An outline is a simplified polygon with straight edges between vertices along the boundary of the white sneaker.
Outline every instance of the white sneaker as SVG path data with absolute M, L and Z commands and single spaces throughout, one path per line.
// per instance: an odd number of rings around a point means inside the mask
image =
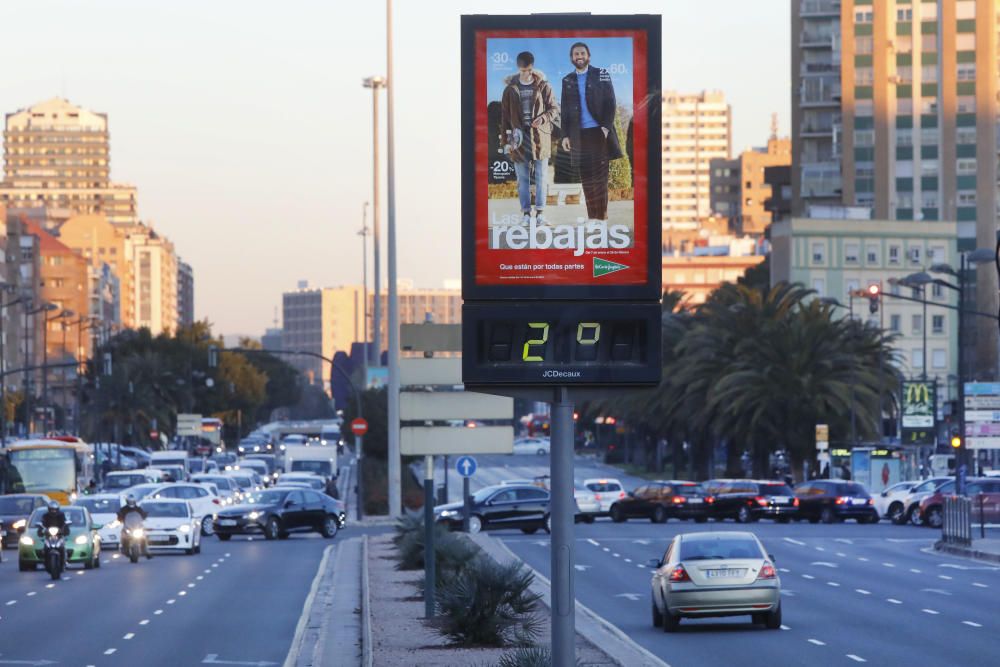
M 531 217 L 529 213 L 525 213 L 524 215 L 523 213 L 522 223 L 525 227 L 530 225 Z
M 549 224 L 544 215 L 543 211 L 536 211 L 536 221 L 539 226 Z

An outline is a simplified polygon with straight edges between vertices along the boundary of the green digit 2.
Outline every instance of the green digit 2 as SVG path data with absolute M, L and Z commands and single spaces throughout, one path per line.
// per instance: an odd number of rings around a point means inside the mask
M 523 347 L 522 358 L 524 361 L 539 362 L 545 361 L 542 355 L 531 355 L 531 346 L 541 345 L 544 346 L 548 339 L 549 327 L 549 323 L 529 322 L 528 325 L 529 329 L 540 330 L 540 337 L 526 340 Z

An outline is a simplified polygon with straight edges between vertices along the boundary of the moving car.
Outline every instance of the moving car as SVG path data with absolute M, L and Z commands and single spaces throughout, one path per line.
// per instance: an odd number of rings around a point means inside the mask
M 599 502 L 601 515 L 607 515 L 612 505 L 620 499 L 624 499 L 627 495 L 622 484 L 619 480 L 611 478 L 591 478 L 583 480 L 583 486 L 589 490 L 595 493 L 595 499 Z
M 848 481 L 824 479 L 818 479 L 800 483 L 795 487 L 794 492 L 799 501 L 799 511 L 796 517 L 806 519 L 811 523 L 823 522 L 827 524 L 842 521 L 847 518 L 854 518 L 859 523 L 877 523 L 879 519 L 873 500 L 863 485 Z
M 146 500 L 173 499 L 181 499 L 189 503 L 198 522 L 202 535 L 211 535 L 213 531 L 213 516 L 222 506 L 222 502 L 214 488 L 206 484 L 188 483 L 165 484 L 147 495 Z
M 602 514 L 601 507 L 596 494 L 580 483 L 574 483 L 573 493 L 576 505 L 575 522 L 593 523 L 596 517 Z M 548 474 L 537 476 L 531 480 L 524 479 L 502 480 L 499 484 L 504 486 L 517 485 L 533 485 L 551 492 L 549 485 L 551 480 Z
M 153 498 L 149 497 L 140 503 L 148 515 L 143 524 L 147 539 L 148 548 L 152 551 L 167 550 L 178 550 L 190 555 L 200 553 L 200 522 L 188 501 L 176 498 Z
M 611 519 L 618 524 L 630 518 L 646 518 L 655 523 L 663 523 L 670 518 L 685 519 L 693 519 L 698 523 L 706 522 L 712 511 L 713 500 L 698 482 L 670 480 L 648 482 L 611 504 L 609 512 Z
M 269 484 L 273 479 L 269 471 L 268 465 L 264 462 L 259 460 L 243 458 L 238 461 L 236 469 L 251 470 L 256 473 L 260 477 L 264 484 Z
M 550 439 L 539 437 L 523 437 L 514 440 L 512 453 L 516 455 L 535 454 L 541 456 L 546 455 L 550 453 Z
M 263 481 L 256 472 L 248 469 L 242 469 L 237 468 L 224 470 L 222 474 L 235 480 L 239 486 L 241 494 L 253 491 L 261 490 L 264 486 Z
M 124 504 L 123 497 L 119 494 L 111 493 L 109 494 L 98 494 L 78 497 L 72 505 L 76 506 L 85 507 L 90 514 L 94 529 L 98 531 L 102 546 L 104 549 L 117 547 L 120 541 L 121 524 L 117 519 L 117 513 Z
M 121 471 L 109 472 L 105 477 L 102 486 L 103 491 L 107 493 L 121 493 L 134 486 L 146 483 L 161 483 L 165 481 L 163 471 L 155 468 L 146 468 L 132 471 Z
M 788 523 L 798 512 L 799 500 L 788 485 L 781 481 L 738 479 L 718 479 L 705 482 L 704 486 L 714 498 L 713 515 L 717 520 L 732 518 L 741 523 L 746 523 L 764 518 L 770 518 L 782 523 Z
M 971 501 L 971 516 L 973 524 L 981 521 L 988 524 L 997 523 L 1000 519 L 1000 479 L 985 477 L 981 478 L 967 478 L 965 492 Z M 955 494 L 955 481 L 951 480 L 939 486 L 933 493 L 923 498 L 920 502 L 919 513 L 923 520 L 923 525 L 933 528 L 941 528 L 944 518 L 944 497 Z
M 276 455 L 272 454 L 259 454 L 255 453 L 245 455 L 243 460 L 256 460 L 264 462 L 267 467 L 267 473 L 270 478 L 275 478 L 283 471 L 279 469 Z
M 28 519 L 34 510 L 41 507 L 46 507 L 49 501 L 49 497 L 41 494 L 12 494 L 0 496 L 0 527 L 5 533 L 2 537 L 2 548 L 13 547 L 17 545 L 19 536 L 28 524 Z
M 933 493 L 939 486 L 953 480 L 954 477 L 939 476 L 930 478 L 913 487 L 910 492 L 905 495 L 902 500 L 903 508 L 903 512 L 892 521 L 898 524 L 912 523 L 916 525 L 921 525 L 923 520 L 919 510 L 920 501 L 927 496 Z
M 186 466 L 185 464 L 160 464 L 154 462 L 148 469 L 155 469 L 163 472 L 163 482 L 185 482 L 189 478 Z
M 232 504 L 235 500 L 235 496 L 239 490 L 239 486 L 234 478 L 218 473 L 216 474 L 201 474 L 193 475 L 191 482 L 198 484 L 210 484 L 215 487 L 221 500 L 223 505 Z
M 273 488 L 247 494 L 242 504 L 220 510 L 215 520 L 215 530 L 219 540 L 226 541 L 236 534 L 263 534 L 267 540 L 285 539 L 293 532 L 318 532 L 328 539 L 336 535 L 340 526 L 339 512 L 343 510 L 334 499 L 312 490 L 291 488 Z
M 88 511 L 85 507 L 70 506 L 61 508 L 69 524 L 69 535 L 65 538 L 66 565 L 81 564 L 87 569 L 100 568 L 101 541 L 94 527 Z M 46 507 L 35 508 L 29 518 L 27 526 L 20 536 L 18 557 L 19 571 L 31 571 L 43 564 L 44 550 L 44 541 L 37 533 L 37 528 L 41 523 L 43 514 L 47 511 Z
M 775 630 L 781 628 L 781 586 L 774 562 L 754 534 L 747 532 L 702 532 L 680 534 L 674 537 L 663 556 L 649 564 L 654 568 L 651 582 L 652 594 L 652 622 L 655 627 L 662 627 L 665 632 L 676 632 L 682 618 L 696 618 L 750 615 L 753 622 Z
M 895 523 L 901 523 L 900 518 L 905 511 L 904 500 L 914 487 L 921 483 L 919 479 L 899 482 L 886 488 L 874 498 L 876 510 L 881 518 L 886 518 Z
M 541 529 L 550 531 L 549 505 L 550 495 L 548 491 L 533 485 L 496 485 L 482 488 L 471 496 L 471 513 L 469 519 L 469 532 L 476 533 L 485 530 L 516 528 L 527 534 L 532 534 Z M 464 516 L 464 503 L 456 502 L 434 507 L 435 521 L 448 527 L 453 530 L 461 530 Z

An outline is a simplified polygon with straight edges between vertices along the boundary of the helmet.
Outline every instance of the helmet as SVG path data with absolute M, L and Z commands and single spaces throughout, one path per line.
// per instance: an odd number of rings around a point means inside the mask
M 132 494 L 128 494 L 127 498 L 126 496 L 126 501 L 128 506 L 133 507 L 136 505 L 136 499 L 134 495 Z
M 48 504 L 48 510 L 52 512 L 54 512 L 59 510 L 59 503 L 53 500 L 50 500 Z

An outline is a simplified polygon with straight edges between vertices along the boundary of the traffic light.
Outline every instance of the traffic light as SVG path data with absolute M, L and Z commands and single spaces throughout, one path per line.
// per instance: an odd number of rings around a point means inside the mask
M 880 298 L 881 296 L 881 285 L 876 283 L 868 286 L 867 293 L 870 301 L 869 306 L 870 313 L 874 314 L 878 312 Z
M 962 443 L 962 439 L 960 435 L 956 435 L 951 438 L 950 443 L 953 449 L 957 449 L 961 447 Z

